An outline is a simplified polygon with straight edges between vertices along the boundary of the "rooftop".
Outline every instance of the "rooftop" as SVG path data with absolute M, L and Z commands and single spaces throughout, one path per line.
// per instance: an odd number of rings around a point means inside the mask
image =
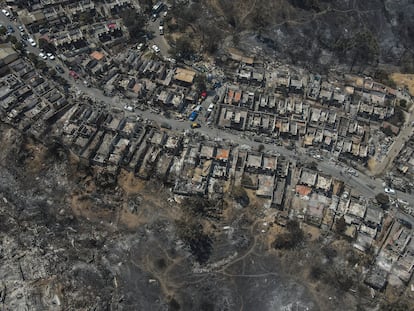
M 180 81 L 188 83 L 193 83 L 193 82 L 196 72 L 194 71 L 182 68 L 176 68 L 174 79 Z

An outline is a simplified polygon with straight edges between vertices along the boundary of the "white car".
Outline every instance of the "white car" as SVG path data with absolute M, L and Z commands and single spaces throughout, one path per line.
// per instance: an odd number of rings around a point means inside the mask
M 152 48 L 155 53 L 159 53 L 160 51 L 159 47 L 158 46 L 154 44 L 153 46 L 152 44 Z
M 396 193 L 394 189 L 390 188 L 384 188 L 384 192 L 388 194 L 395 194 Z
M 24 33 L 24 29 L 23 26 L 19 25 L 18 28 L 21 33 Z
M 214 108 L 214 104 L 211 103 L 208 108 L 207 111 L 211 112 Z
M 3 9 L 2 8 L 2 12 L 6 17 L 10 17 L 11 15 L 7 10 Z
M 31 46 L 35 47 L 36 45 L 36 41 L 35 43 L 34 39 L 30 38 L 29 37 L 27 41 L 31 44 Z
M 47 53 L 47 57 L 51 60 L 54 60 L 55 58 L 53 54 L 51 53 Z
M 42 52 L 40 54 L 39 52 L 39 57 L 45 60 L 47 60 L 47 56 Z

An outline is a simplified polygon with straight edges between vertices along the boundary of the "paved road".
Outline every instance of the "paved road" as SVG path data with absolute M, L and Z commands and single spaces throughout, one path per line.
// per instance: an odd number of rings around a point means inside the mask
M 248 138 L 248 135 L 237 132 L 224 131 L 214 128 L 209 128 L 204 126 L 194 130 L 211 138 L 225 141 L 240 145 L 247 145 L 257 149 L 260 144 L 265 146 L 265 151 L 277 153 L 291 159 L 299 160 L 303 163 L 316 161 L 313 158 L 306 154 L 304 149 L 298 149 L 294 151 L 289 150 L 284 147 L 271 144 L 256 142 Z M 360 172 L 358 177 L 343 173 L 344 166 L 328 160 L 318 161 L 318 169 L 322 172 L 344 181 L 355 191 L 367 198 L 372 198 L 377 194 L 383 192 L 383 180 L 369 177 Z M 74 90 L 82 92 L 97 100 L 104 102 L 108 108 L 115 107 L 123 109 L 127 99 L 118 99 L 104 96 L 102 90 L 94 88 L 88 88 L 84 85 L 69 78 L 68 81 Z M 124 111 L 126 116 L 135 116 L 139 115 L 143 118 L 154 121 L 159 124 L 166 122 L 170 124 L 175 131 L 182 132 L 189 129 L 192 122 L 187 120 L 183 121 L 172 119 L 168 119 L 158 113 L 151 112 L 150 110 L 135 113 Z M 411 132 L 411 122 L 414 117 L 411 113 L 409 126 L 403 130 L 401 137 L 397 139 L 396 149 L 401 148 L 402 144 L 401 140 L 408 136 Z M 410 203 L 414 207 L 414 196 L 409 194 L 397 191 L 396 196 Z M 13 24 L 16 30 L 15 35 L 20 41 L 20 36 L 17 30 L 16 24 L 11 22 L 6 16 L 0 13 L 0 22 L 4 25 Z M 27 46 L 27 50 L 37 55 L 39 51 L 38 47 Z M 159 18 L 148 27 L 156 28 L 158 32 Z M 167 53 L 168 49 L 160 43 L 159 47 L 163 49 L 161 53 Z M 48 65 L 53 66 L 57 61 L 53 61 L 47 60 Z M 204 106 L 211 101 L 211 97 L 208 97 Z M 65 68 L 65 76 L 69 71 Z M 218 92 L 222 92 L 224 87 L 218 90 Z M 162 37 L 161 42 L 166 41 Z
M 160 35 L 159 28 L 160 24 L 160 20 L 164 17 L 158 17 L 155 21 L 150 20 L 148 24 L 147 25 L 147 30 L 151 32 L 153 32 L 152 33 L 154 37 L 148 42 L 148 46 L 150 47 L 154 44 L 156 44 L 160 49 L 160 54 L 164 57 L 169 57 L 170 55 L 169 53 L 170 47 L 167 41 L 164 36 L 165 35 Z M 162 12 L 161 15 L 162 16 Z
M 407 116 L 406 125 L 401 129 L 400 133 L 396 138 L 391 147 L 385 160 L 379 163 L 377 163 L 373 171 L 373 175 L 379 175 L 386 171 L 392 165 L 394 160 L 398 155 L 403 147 L 406 141 L 408 141 L 413 132 L 413 126 L 412 126 L 414 119 L 414 102 L 411 98 L 408 102 L 413 103 Z

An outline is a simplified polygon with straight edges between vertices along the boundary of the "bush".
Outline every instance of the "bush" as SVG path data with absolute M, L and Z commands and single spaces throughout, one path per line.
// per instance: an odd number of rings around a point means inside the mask
M 178 237 L 185 242 L 190 249 L 191 254 L 195 257 L 195 260 L 201 264 L 206 262 L 209 258 L 212 250 L 212 241 L 208 235 L 203 232 L 203 226 L 198 222 L 184 220 L 180 220 L 176 222 L 176 226 Z
M 300 227 L 299 222 L 295 220 L 292 220 L 287 223 L 287 228 L 288 232 L 278 235 L 273 243 L 273 247 L 277 249 L 291 249 L 295 247 L 304 240 L 304 233 L 302 229 Z
M 324 271 L 319 265 L 315 265 L 311 267 L 309 276 L 310 274 L 311 279 L 316 280 L 320 280 L 322 277 L 324 273 Z
M 336 221 L 335 226 L 335 231 L 339 234 L 343 234 L 345 232 L 346 228 L 346 224 L 344 216 L 342 216 Z
M 388 195 L 387 195 L 383 193 L 380 193 L 376 195 L 375 198 L 376 199 L 378 203 L 380 203 L 383 208 L 388 206 L 389 202 L 389 198 Z

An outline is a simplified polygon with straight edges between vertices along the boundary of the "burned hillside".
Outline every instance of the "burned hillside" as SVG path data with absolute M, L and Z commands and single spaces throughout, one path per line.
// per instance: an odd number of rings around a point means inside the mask
M 279 59 L 313 68 L 319 66 L 345 64 L 354 70 L 364 69 L 367 65 L 376 66 L 378 62 L 400 66 L 405 71 L 412 71 L 414 67 L 414 56 L 412 52 L 414 45 L 414 31 L 412 24 L 414 17 L 414 6 L 411 1 L 374 0 L 370 1 L 325 1 L 321 0 L 309 1 L 283 0 L 273 1 L 261 0 L 252 2 L 245 1 L 209 0 L 207 5 L 210 11 L 215 12 L 223 27 L 234 39 L 227 44 L 234 44 L 249 53 L 263 48 L 268 52 L 274 52 Z M 198 15 L 197 20 L 203 19 Z

